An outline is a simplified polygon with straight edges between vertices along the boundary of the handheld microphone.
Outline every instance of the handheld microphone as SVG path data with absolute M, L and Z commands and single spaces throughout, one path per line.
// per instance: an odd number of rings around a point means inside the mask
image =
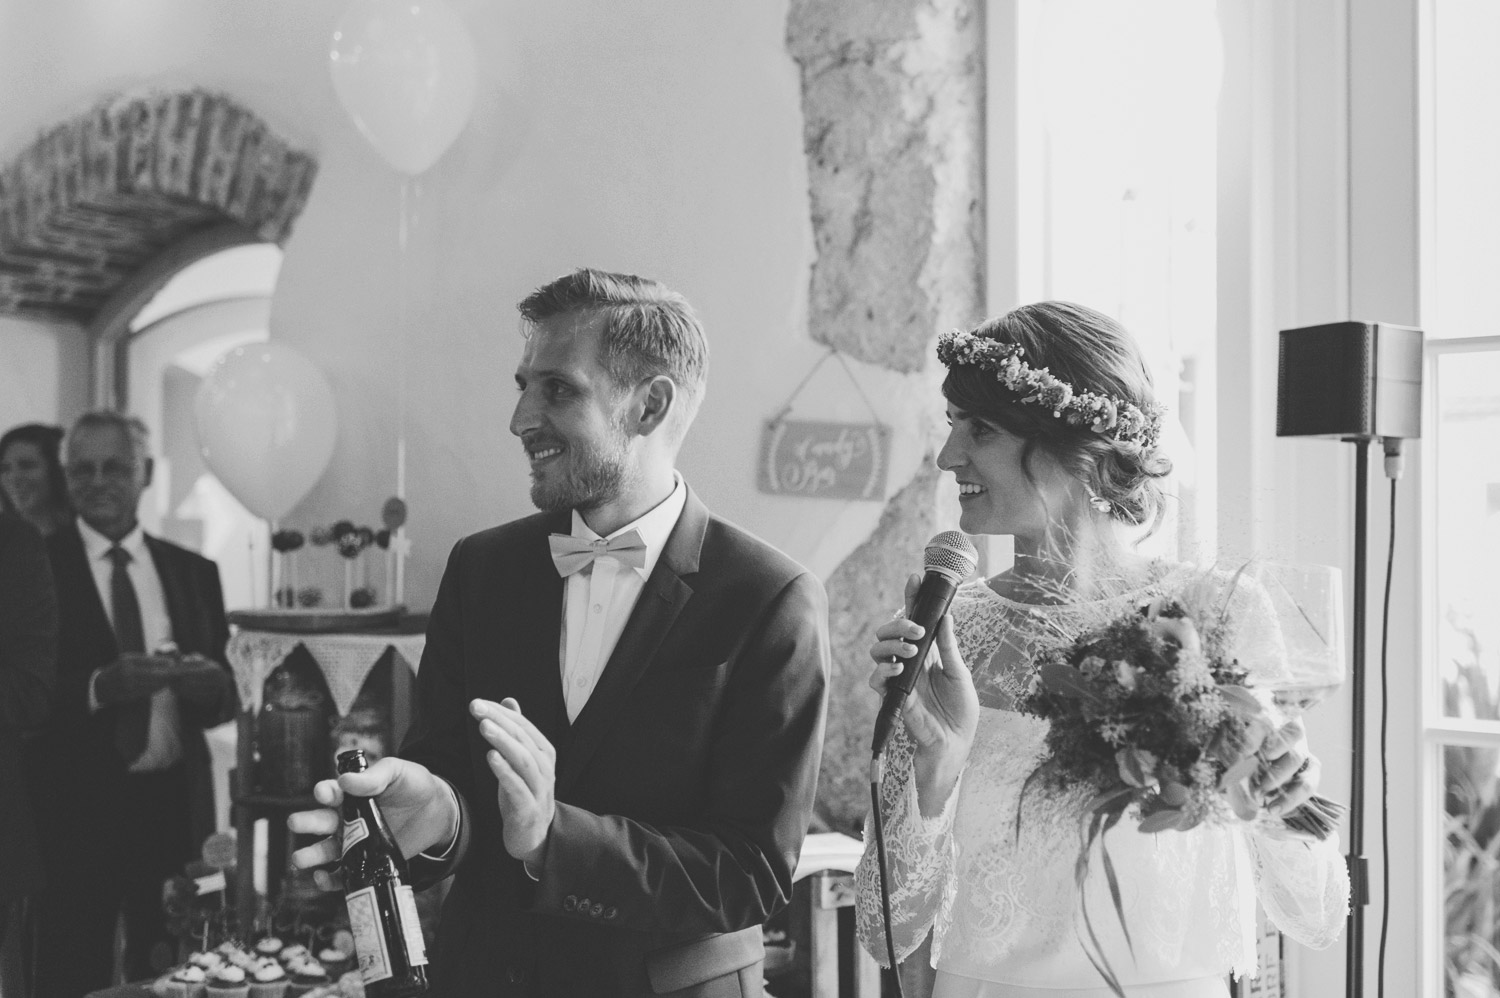
M 882 755 L 904 701 L 914 686 L 920 667 L 924 663 L 935 636 L 938 624 L 947 611 L 958 586 L 978 567 L 978 553 L 971 541 L 961 531 L 945 531 L 930 539 L 924 553 L 924 577 L 914 602 L 910 618 L 924 629 L 923 636 L 916 643 L 916 653 L 904 660 L 905 666 L 900 674 L 888 680 L 885 694 L 875 721 L 871 755 L 877 758 Z

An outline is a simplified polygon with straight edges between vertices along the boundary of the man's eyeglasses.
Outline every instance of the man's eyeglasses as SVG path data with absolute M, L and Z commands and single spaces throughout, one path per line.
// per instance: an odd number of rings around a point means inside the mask
M 107 459 L 100 466 L 90 461 L 69 462 L 65 467 L 65 474 L 70 481 L 87 481 L 99 476 L 108 481 L 120 482 L 129 480 L 137 470 L 137 463 Z

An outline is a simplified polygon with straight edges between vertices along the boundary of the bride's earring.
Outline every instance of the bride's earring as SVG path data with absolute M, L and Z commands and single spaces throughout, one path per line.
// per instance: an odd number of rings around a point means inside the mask
M 1089 501 L 1090 506 L 1095 510 L 1101 513 L 1108 514 L 1112 512 L 1113 506 L 1110 501 L 1096 494 L 1090 486 L 1085 486 Z

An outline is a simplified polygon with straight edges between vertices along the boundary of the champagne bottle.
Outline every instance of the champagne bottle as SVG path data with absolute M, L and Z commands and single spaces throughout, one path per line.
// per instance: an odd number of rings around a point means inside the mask
M 427 991 L 426 956 L 412 888 L 409 882 L 406 863 L 375 799 L 345 795 L 342 807 L 341 865 L 351 930 L 354 937 L 360 974 L 369 998 L 405 998 L 423 994 Z M 338 773 L 364 772 L 369 766 L 362 748 L 339 753 L 337 760 Z

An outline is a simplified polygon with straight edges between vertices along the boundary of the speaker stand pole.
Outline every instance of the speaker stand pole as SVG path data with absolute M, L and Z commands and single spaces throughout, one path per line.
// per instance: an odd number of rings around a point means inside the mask
M 1363 998 L 1365 906 L 1369 903 L 1368 861 L 1364 854 L 1365 749 L 1367 549 L 1369 491 L 1370 439 L 1352 438 L 1356 451 L 1353 580 L 1352 693 L 1352 751 L 1347 864 L 1351 888 L 1350 909 L 1346 930 L 1346 995 L 1350 998 Z

